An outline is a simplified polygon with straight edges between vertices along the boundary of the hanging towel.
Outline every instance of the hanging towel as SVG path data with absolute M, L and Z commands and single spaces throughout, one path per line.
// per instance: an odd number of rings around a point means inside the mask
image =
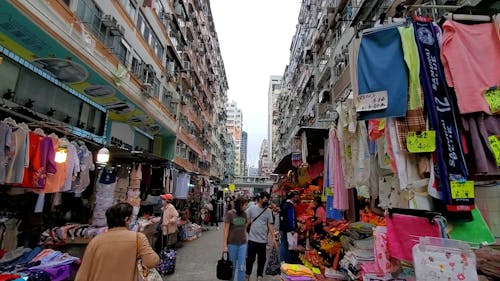
M 387 91 L 388 99 L 388 107 L 384 109 L 374 111 L 360 112 L 359 116 L 359 120 L 364 120 L 388 117 L 401 117 L 406 115 L 407 105 L 408 83 L 408 70 L 405 63 L 400 34 L 396 26 L 390 28 L 384 27 L 382 30 L 363 35 L 361 42 L 358 59 L 358 85 L 359 95 L 380 91 Z

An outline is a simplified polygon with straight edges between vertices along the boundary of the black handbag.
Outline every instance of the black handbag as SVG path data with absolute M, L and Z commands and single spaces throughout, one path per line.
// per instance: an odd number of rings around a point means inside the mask
M 221 259 L 218 261 L 216 271 L 216 275 L 219 280 L 230 280 L 232 276 L 233 270 L 233 266 L 232 261 L 229 260 L 229 255 L 226 251 L 226 260 L 224 257 L 224 252 L 222 255 Z

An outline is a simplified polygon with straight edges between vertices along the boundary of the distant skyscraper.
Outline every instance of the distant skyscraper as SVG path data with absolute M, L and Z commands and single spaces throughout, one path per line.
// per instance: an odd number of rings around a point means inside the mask
M 273 153 L 273 130 L 277 130 L 273 124 L 274 116 L 277 114 L 274 112 L 278 109 L 276 107 L 277 103 L 277 99 L 281 93 L 282 81 L 282 76 L 271 76 L 270 79 L 268 93 L 268 137 L 267 135 L 268 141 L 268 151 L 269 159 L 271 167 L 269 168 L 273 169 L 272 157 Z
M 259 155 L 259 165 L 258 172 L 259 176 L 262 176 L 269 177 L 272 172 L 271 161 L 271 159 L 269 153 L 268 141 L 265 138 L 262 142 Z
M 247 132 L 243 131 L 242 130 L 241 147 L 241 160 L 242 174 L 243 176 L 247 176 L 248 174 L 247 167 L 248 167 L 247 163 L 247 159 L 248 141 L 248 136 Z
M 243 118 L 241 109 L 238 108 L 236 102 L 232 101 L 233 102 L 228 103 L 226 108 L 227 116 L 227 120 L 226 124 L 228 132 L 232 135 L 234 142 L 234 175 L 239 176 L 243 175 L 243 168 L 241 165 L 242 161 L 241 160 L 241 146 L 242 136 Z
M 251 165 L 248 169 L 248 176 L 253 177 L 257 177 L 259 173 L 259 171 L 258 167 L 252 166 Z

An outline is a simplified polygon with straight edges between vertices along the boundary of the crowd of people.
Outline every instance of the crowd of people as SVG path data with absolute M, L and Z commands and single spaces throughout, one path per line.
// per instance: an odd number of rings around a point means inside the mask
M 228 210 L 224 219 L 223 246 L 223 253 L 227 252 L 229 257 L 233 264 L 233 276 L 231 280 L 240 281 L 246 281 L 250 279 L 255 261 L 257 260 L 257 281 L 263 280 L 264 268 L 266 264 L 267 248 L 278 248 L 278 240 L 280 262 L 292 263 L 297 261 L 298 255 L 296 251 L 289 249 L 289 237 L 295 236 L 298 230 L 297 219 L 295 208 L 295 204 L 299 202 L 299 192 L 292 192 L 287 193 L 286 200 L 279 206 L 270 202 L 270 193 L 262 192 L 249 202 L 245 197 L 238 197 L 229 201 Z M 315 215 L 313 221 L 314 231 L 322 234 L 326 219 L 326 212 L 320 197 L 316 197 L 313 203 L 313 207 Z

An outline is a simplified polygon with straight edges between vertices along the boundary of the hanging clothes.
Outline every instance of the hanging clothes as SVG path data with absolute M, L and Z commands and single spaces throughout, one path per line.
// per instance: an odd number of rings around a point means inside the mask
M 6 176 L 5 183 L 10 184 L 20 184 L 23 182 L 24 174 L 24 170 L 29 164 L 29 133 L 28 135 L 29 129 L 24 123 L 17 125 L 13 119 L 5 123 L 11 127 L 12 131 L 11 135 L 12 139 L 11 145 L 13 146 L 10 151 L 14 154 L 8 160 L 6 167 Z
M 357 73 L 358 79 L 359 96 L 370 93 L 380 91 L 387 91 L 387 108 L 373 111 L 360 112 L 359 119 L 364 120 L 388 117 L 400 117 L 405 116 L 407 108 L 408 84 L 408 70 L 405 63 L 401 39 L 397 26 L 389 28 L 385 27 L 362 36 L 361 41 L 358 58 L 358 69 Z M 389 74 L 392 79 L 387 79 Z
M 77 151 L 76 147 L 66 139 L 62 137 L 60 145 L 66 146 L 67 150 L 67 170 L 65 179 L 63 184 L 59 190 L 63 192 L 67 192 L 72 190 L 72 186 L 73 180 L 77 177 L 80 170 L 80 162 Z
M 83 143 L 77 147 L 77 151 L 79 159 L 80 167 L 80 172 L 77 178 L 73 183 L 73 189 L 75 193 L 75 196 L 80 197 L 82 192 L 84 192 L 90 184 L 90 171 L 95 171 L 95 166 L 93 160 L 93 155 Z
M 0 122 L 0 184 L 4 184 L 5 182 L 7 171 L 7 165 L 9 161 L 13 156 L 13 152 L 15 147 L 15 143 L 13 143 L 12 134 L 12 128 L 8 125 L 3 122 Z
M 56 162 L 55 164 L 56 172 L 48 175 L 47 174 L 46 185 L 43 191 L 45 193 L 52 193 L 59 192 L 65 181 L 67 173 L 67 166 L 68 160 L 63 162 Z M 53 147 L 57 150 L 60 144 L 60 142 L 56 135 L 52 134 L 48 136 L 52 139 Z
M 112 167 L 106 167 L 102 170 L 97 187 L 96 198 L 94 210 L 93 212 L 92 223 L 93 226 L 98 226 L 102 227 L 107 225 L 106 218 L 105 214 L 106 210 L 112 206 L 114 202 L 114 197 L 117 180 L 117 171 Z
M 450 181 L 462 181 L 467 179 L 468 173 L 461 144 L 461 140 L 455 117 L 454 101 L 445 84 L 445 80 L 439 56 L 439 47 L 434 31 L 434 27 L 431 23 L 416 21 L 414 24 L 421 63 L 421 81 L 431 129 L 436 130 L 436 152 L 439 184 L 441 188 L 443 200 L 449 211 L 466 210 L 472 210 L 474 207 L 474 198 L 452 198 L 450 186 Z
M 494 23 L 487 23 L 468 25 L 453 21 L 447 20 L 443 25 L 443 42 L 441 48 L 441 57 L 448 86 L 455 88 L 458 106 L 461 114 L 479 112 L 492 113 L 484 96 L 484 92 L 491 87 L 496 86 L 500 86 L 500 53 L 500 35 Z
M 329 179 L 330 187 L 333 191 L 334 197 L 333 207 L 338 210 L 344 210 L 348 209 L 348 195 L 347 190 L 345 186 L 343 174 L 342 163 L 340 153 L 340 145 L 339 141 L 337 137 L 336 128 L 331 128 L 329 134 L 329 144 L 328 151 L 329 155 L 328 159 L 329 163 Z

